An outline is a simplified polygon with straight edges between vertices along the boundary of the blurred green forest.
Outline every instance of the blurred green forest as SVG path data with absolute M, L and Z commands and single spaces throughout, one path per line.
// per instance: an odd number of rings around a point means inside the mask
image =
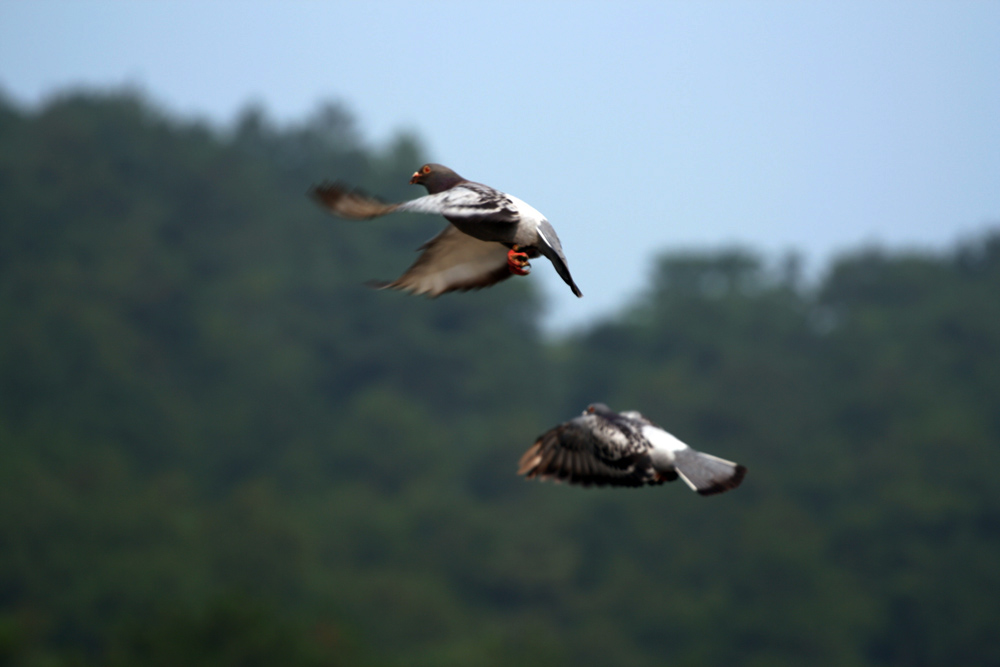
M 1000 665 L 1000 483 L 1000 231 L 934 254 L 858 251 L 837 260 L 816 285 L 804 283 L 796 261 L 772 262 L 749 250 L 662 255 L 646 289 L 622 315 L 554 340 L 538 327 L 543 305 L 532 280 L 511 280 L 492 289 L 431 300 L 364 288 L 366 279 L 393 277 L 412 261 L 414 248 L 441 228 L 440 219 L 401 216 L 370 224 L 332 220 L 305 197 L 310 183 L 342 178 L 390 200 L 414 197 L 406 177 L 425 159 L 418 140 L 404 135 L 379 148 L 365 143 L 348 111 L 331 104 L 295 126 L 278 127 L 252 107 L 226 129 L 169 116 L 136 92 L 68 93 L 30 111 L 0 98 L 0 665 L 129 665 L 887 665 Z M 703 499 L 679 485 L 637 490 L 598 490 L 525 482 L 514 475 L 518 457 L 537 434 L 595 401 L 644 412 L 695 447 L 748 465 L 748 480 L 735 492 Z

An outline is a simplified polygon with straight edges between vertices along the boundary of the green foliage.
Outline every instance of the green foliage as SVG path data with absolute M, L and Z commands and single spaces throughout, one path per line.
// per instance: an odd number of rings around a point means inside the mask
M 358 224 L 330 219 L 303 196 L 311 182 L 343 178 L 389 200 L 418 195 L 404 178 L 424 159 L 417 140 L 402 136 L 381 149 L 366 146 L 345 110 L 329 104 L 299 126 L 276 128 L 261 109 L 249 109 L 227 130 L 170 119 L 133 93 L 67 95 L 29 113 L 0 101 L 0 662 L 13 665 L 252 664 L 327 665 L 996 664 L 1000 494 L 992 474 L 1000 459 L 1000 235 L 986 235 L 942 255 L 892 255 L 871 251 L 843 257 L 814 289 L 801 286 L 794 256 L 775 269 L 747 250 L 662 256 L 646 292 L 626 314 L 565 340 L 546 342 L 536 328 L 540 306 L 530 280 L 513 280 L 487 291 L 430 300 L 366 289 L 363 280 L 397 275 L 442 222 L 415 216 Z M 640 409 L 696 447 L 749 465 L 749 478 L 732 494 L 703 499 L 680 487 L 609 491 L 524 483 L 513 475 L 517 458 L 539 432 L 598 400 L 620 409 Z

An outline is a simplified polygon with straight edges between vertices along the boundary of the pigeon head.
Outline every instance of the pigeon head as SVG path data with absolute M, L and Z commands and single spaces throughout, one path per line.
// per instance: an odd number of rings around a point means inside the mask
M 442 165 L 433 163 L 429 163 L 424 165 L 413 174 L 410 180 L 410 184 L 417 184 L 424 185 L 430 194 L 435 194 L 447 190 L 466 180 L 452 170 Z
M 602 403 L 596 403 L 588 406 L 584 413 L 585 414 L 595 414 L 604 415 L 613 414 L 611 410 L 608 407 L 608 406 Z

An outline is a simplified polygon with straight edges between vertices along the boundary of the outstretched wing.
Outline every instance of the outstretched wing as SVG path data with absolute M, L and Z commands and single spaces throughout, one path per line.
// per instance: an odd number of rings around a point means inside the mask
M 351 190 L 340 184 L 324 182 L 322 185 L 311 187 L 310 194 L 321 205 L 340 217 L 359 220 L 368 219 L 388 214 L 398 209 L 398 204 L 387 204 L 355 190 Z
M 467 182 L 442 192 L 421 197 L 401 203 L 385 203 L 355 190 L 350 189 L 338 183 L 324 183 L 311 189 L 310 194 L 323 206 L 338 216 L 350 219 L 369 219 L 395 212 L 408 212 L 439 215 L 460 220 L 488 220 L 495 223 L 516 223 L 519 218 L 518 210 L 511 198 L 503 193 L 482 184 Z
M 488 221 L 495 224 L 516 224 L 520 219 L 520 212 L 510 196 L 483 184 L 469 182 L 465 182 L 442 192 L 421 197 L 399 204 L 395 210 L 419 213 L 443 215 L 447 218 L 462 221 Z
M 656 482 L 645 441 L 634 437 L 630 431 L 623 430 L 598 414 L 585 414 L 550 430 L 540 436 L 520 459 L 518 473 L 532 479 L 564 481 L 585 486 L 639 486 Z
M 442 232 L 421 246 L 423 252 L 413 265 L 399 278 L 388 283 L 376 284 L 379 288 L 399 289 L 416 294 L 426 294 L 433 297 L 451 291 L 464 291 L 487 287 L 512 276 L 507 263 L 507 248 L 498 243 L 482 241 L 463 233 L 450 224 Z

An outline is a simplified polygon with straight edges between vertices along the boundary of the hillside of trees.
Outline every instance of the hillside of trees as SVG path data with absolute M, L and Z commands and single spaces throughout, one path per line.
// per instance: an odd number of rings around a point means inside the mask
M 297 126 L 277 127 L 257 108 L 222 129 L 167 115 L 138 93 L 68 93 L 30 111 L 0 97 L 0 665 L 32 666 L 315 665 L 423 666 L 508 665 L 1000 665 L 1000 483 L 1000 230 L 933 254 L 858 251 L 836 260 L 816 286 L 803 284 L 794 262 L 775 263 L 749 249 L 660 256 L 648 286 L 623 315 L 553 341 L 540 332 L 541 301 L 531 280 L 511 280 L 491 289 L 430 300 L 365 288 L 366 279 L 394 277 L 442 221 L 402 216 L 371 224 L 332 220 L 304 196 L 311 183 L 340 177 L 388 200 L 415 196 L 405 177 L 426 158 L 416 138 L 403 136 L 380 148 L 365 143 L 349 113 L 331 104 Z M 523 481 L 514 474 L 518 458 L 538 434 L 596 401 L 645 413 L 694 446 L 749 466 L 746 482 L 732 493 L 704 498 L 678 484 L 646 489 L 588 489 Z

